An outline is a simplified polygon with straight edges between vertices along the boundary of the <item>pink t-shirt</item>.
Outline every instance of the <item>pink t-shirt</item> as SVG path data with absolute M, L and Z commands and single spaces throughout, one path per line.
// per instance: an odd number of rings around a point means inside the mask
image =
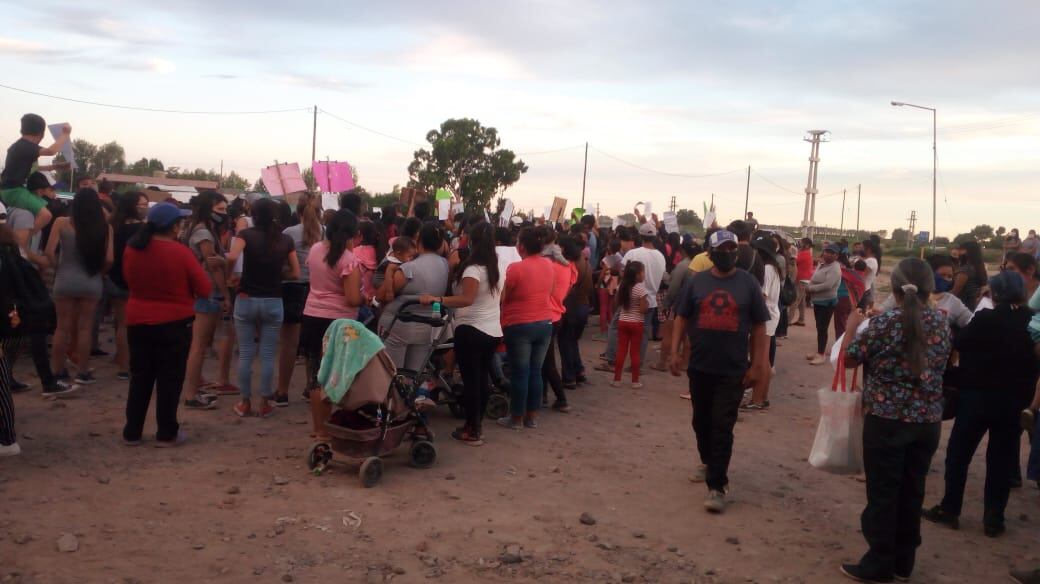
M 514 325 L 553 320 L 553 311 L 550 305 L 550 299 L 554 286 L 554 276 L 553 261 L 541 256 L 528 256 L 521 261 L 509 265 L 503 292 L 503 300 L 501 312 L 501 322 L 503 327 Z
M 361 274 L 362 290 L 366 296 L 371 297 L 375 295 L 375 290 L 372 283 L 374 272 L 377 266 L 376 251 L 374 246 L 368 245 L 361 245 L 354 248 L 353 252 L 358 263 L 362 270 Z
M 566 310 L 563 304 L 564 299 L 567 295 L 574 284 L 577 280 L 577 268 L 572 262 L 566 266 L 554 261 L 552 263 L 554 275 L 554 287 L 550 297 L 550 305 L 552 313 L 552 321 L 555 322 L 561 319 Z
M 343 289 L 343 277 L 350 275 L 359 264 L 351 250 L 345 250 L 334 268 L 330 267 L 326 261 L 328 242 L 323 240 L 313 245 L 307 259 L 307 264 L 310 271 L 310 291 L 307 298 L 303 315 L 328 319 L 338 319 L 342 318 L 357 319 L 358 307 L 347 307 Z

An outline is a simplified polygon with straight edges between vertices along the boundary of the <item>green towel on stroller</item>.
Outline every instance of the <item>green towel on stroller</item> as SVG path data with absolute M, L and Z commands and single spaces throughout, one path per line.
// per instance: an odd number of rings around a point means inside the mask
M 380 338 L 361 323 L 350 319 L 338 319 L 331 323 L 324 336 L 323 343 L 323 355 L 317 379 L 332 403 L 338 403 L 346 394 L 355 378 L 375 355 L 385 348 Z

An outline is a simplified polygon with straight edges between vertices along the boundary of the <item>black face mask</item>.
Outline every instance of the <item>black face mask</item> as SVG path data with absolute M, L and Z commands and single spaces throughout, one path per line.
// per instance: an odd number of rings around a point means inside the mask
M 215 224 L 219 224 L 223 223 L 227 215 L 223 213 L 212 213 L 212 220 Z
M 732 270 L 736 265 L 738 257 L 738 250 L 726 251 L 721 251 L 713 250 L 709 252 L 709 257 L 717 269 L 721 272 L 726 273 Z

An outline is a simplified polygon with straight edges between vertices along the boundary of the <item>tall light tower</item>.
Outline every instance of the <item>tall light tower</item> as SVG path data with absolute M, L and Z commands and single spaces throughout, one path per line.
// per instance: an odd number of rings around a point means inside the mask
M 895 107 L 907 107 L 930 111 L 933 115 L 933 209 L 931 241 L 934 242 L 937 236 L 936 229 L 937 202 L 936 189 L 937 161 L 937 113 L 935 108 L 896 101 L 892 101 L 891 105 Z
M 809 130 L 804 140 L 811 143 L 811 153 L 809 159 L 810 164 L 807 185 L 805 190 L 806 198 L 802 224 L 803 236 L 812 239 L 814 234 L 815 220 L 815 205 L 817 192 L 817 181 L 820 143 L 827 141 L 825 137 L 830 132 L 826 130 Z

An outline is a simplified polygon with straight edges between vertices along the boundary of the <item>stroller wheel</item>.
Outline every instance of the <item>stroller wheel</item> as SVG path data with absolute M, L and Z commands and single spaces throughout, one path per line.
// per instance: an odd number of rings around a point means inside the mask
M 411 447 L 410 452 L 410 460 L 413 467 L 421 469 L 425 469 L 431 467 L 435 462 L 437 457 L 437 453 L 435 445 L 428 441 L 423 440 L 415 442 Z
M 374 487 L 381 480 L 383 469 L 383 461 L 377 457 L 368 457 L 361 465 L 359 473 L 359 479 L 363 487 L 368 488 Z
M 316 475 L 320 475 L 325 470 L 332 458 L 333 454 L 332 450 L 329 444 L 323 443 L 318 443 L 313 446 L 308 455 L 308 468 Z
M 510 406 L 509 399 L 504 395 L 495 393 L 489 396 L 485 412 L 486 417 L 489 419 L 498 419 L 509 415 Z

